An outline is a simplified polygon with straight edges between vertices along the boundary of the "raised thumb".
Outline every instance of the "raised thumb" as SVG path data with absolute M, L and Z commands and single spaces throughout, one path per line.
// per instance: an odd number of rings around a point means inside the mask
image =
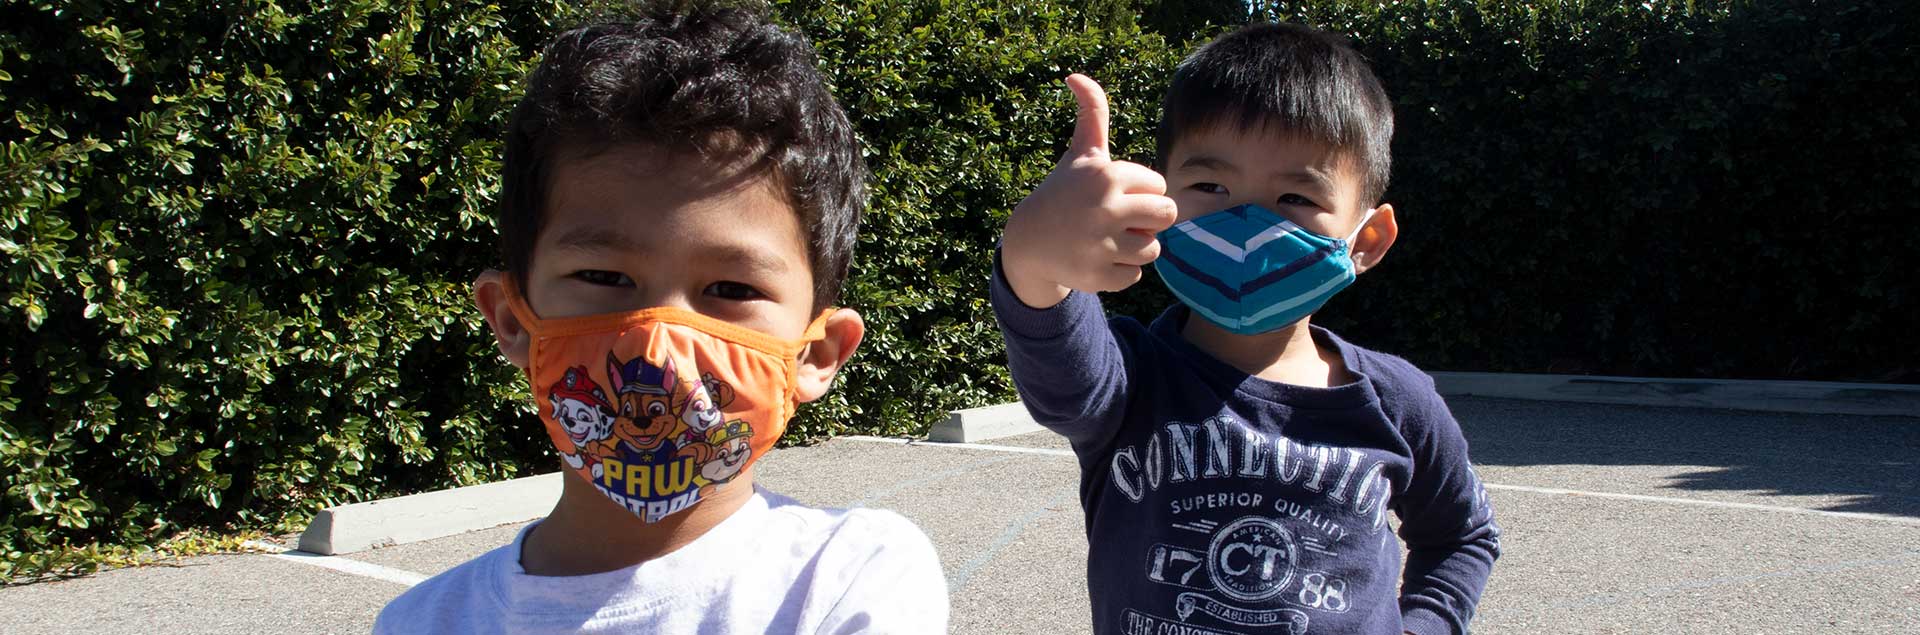
M 1067 159 L 1086 157 L 1106 158 L 1108 154 L 1109 109 L 1107 96 L 1103 88 L 1092 79 L 1084 75 L 1076 73 L 1069 76 L 1066 81 L 1078 104 L 1076 121 L 1073 136 L 1067 151 Z

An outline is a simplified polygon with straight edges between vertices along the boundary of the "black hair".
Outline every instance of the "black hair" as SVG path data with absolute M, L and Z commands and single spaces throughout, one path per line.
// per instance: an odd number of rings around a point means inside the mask
M 557 35 L 546 47 L 540 65 L 528 76 L 525 94 L 512 113 L 504 157 L 499 230 L 502 264 L 523 288 L 544 214 L 548 179 L 556 159 L 627 143 L 643 143 L 673 151 L 692 151 L 712 159 L 743 161 L 769 170 L 797 212 L 806 235 L 816 309 L 838 302 L 866 198 L 866 168 L 850 121 L 825 85 L 811 43 L 796 32 L 770 23 L 765 7 L 748 4 L 681 1 L 630 6 L 616 18 L 604 18 Z
M 1392 107 L 1381 84 L 1364 59 L 1344 38 L 1308 27 L 1291 24 L 1252 24 L 1216 38 L 1179 63 L 1163 100 L 1161 121 L 1157 133 L 1157 165 L 1164 173 L 1173 145 L 1185 133 L 1228 123 L 1244 130 L 1269 126 L 1325 144 L 1353 157 L 1363 176 L 1363 195 L 1367 201 L 1378 202 L 1386 189 L 1391 168 Z

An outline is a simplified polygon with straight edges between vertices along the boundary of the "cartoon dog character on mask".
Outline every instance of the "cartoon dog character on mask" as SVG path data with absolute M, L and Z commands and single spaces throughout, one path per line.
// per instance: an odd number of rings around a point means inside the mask
M 717 379 L 710 373 L 704 373 L 700 381 L 693 384 L 684 395 L 677 395 L 674 401 L 674 408 L 684 426 L 681 430 L 677 440 L 681 449 L 680 456 L 696 456 L 690 451 L 694 446 L 707 444 L 710 431 L 720 425 L 723 419 L 721 409 L 734 401 L 734 391 L 731 386 Z
M 724 426 L 712 429 L 694 460 L 699 467 L 699 479 L 702 499 L 708 496 L 720 485 L 728 482 L 740 473 L 753 454 L 750 443 L 753 432 L 751 425 L 742 419 L 735 419 Z
M 561 425 L 572 443 L 572 451 L 563 453 L 563 459 L 570 468 L 577 469 L 590 465 L 593 476 L 597 478 L 603 473 L 597 453 L 591 450 L 600 442 L 610 437 L 615 426 L 615 413 L 605 391 L 590 378 L 584 365 L 568 368 L 560 381 L 551 386 L 549 392 L 552 419 Z
M 653 454 L 660 449 L 680 422 L 673 403 L 678 382 L 673 362 L 670 358 L 661 366 L 654 366 L 641 356 L 622 362 L 610 352 L 608 358 L 608 375 L 613 383 L 618 405 L 612 440 L 607 445 L 608 455 L 621 456 L 619 445 L 624 445 L 634 453 Z

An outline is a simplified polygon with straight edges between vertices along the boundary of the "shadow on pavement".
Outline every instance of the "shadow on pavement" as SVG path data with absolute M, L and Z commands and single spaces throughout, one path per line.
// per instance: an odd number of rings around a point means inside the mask
M 1464 397 L 1447 400 L 1469 439 L 1475 464 L 1489 466 L 1563 466 L 1572 477 L 1592 479 L 1593 488 L 1624 492 L 1633 488 L 1604 480 L 1643 482 L 1652 475 L 1665 490 L 1743 492 L 1768 497 L 1813 497 L 1818 500 L 1777 503 L 1835 511 L 1876 513 L 1920 518 L 1920 418 L 1798 414 L 1523 401 Z M 1581 475 L 1582 465 L 1594 468 Z

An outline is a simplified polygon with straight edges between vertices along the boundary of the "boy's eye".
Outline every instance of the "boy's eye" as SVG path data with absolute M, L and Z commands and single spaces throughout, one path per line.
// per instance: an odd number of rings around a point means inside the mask
M 1284 205 L 1311 206 L 1317 206 L 1317 203 L 1303 196 L 1292 193 L 1287 193 L 1278 198 L 1278 202 Z
M 720 281 L 709 285 L 704 291 L 706 295 L 733 300 L 749 300 L 764 297 L 760 291 L 751 286 L 741 283 L 730 281 Z
M 598 270 L 583 270 L 572 274 L 575 278 L 590 284 L 605 286 L 633 286 L 633 281 L 625 275 L 617 272 Z
M 1225 194 L 1229 192 L 1224 186 L 1216 183 L 1206 182 L 1192 184 L 1192 189 L 1211 194 Z

